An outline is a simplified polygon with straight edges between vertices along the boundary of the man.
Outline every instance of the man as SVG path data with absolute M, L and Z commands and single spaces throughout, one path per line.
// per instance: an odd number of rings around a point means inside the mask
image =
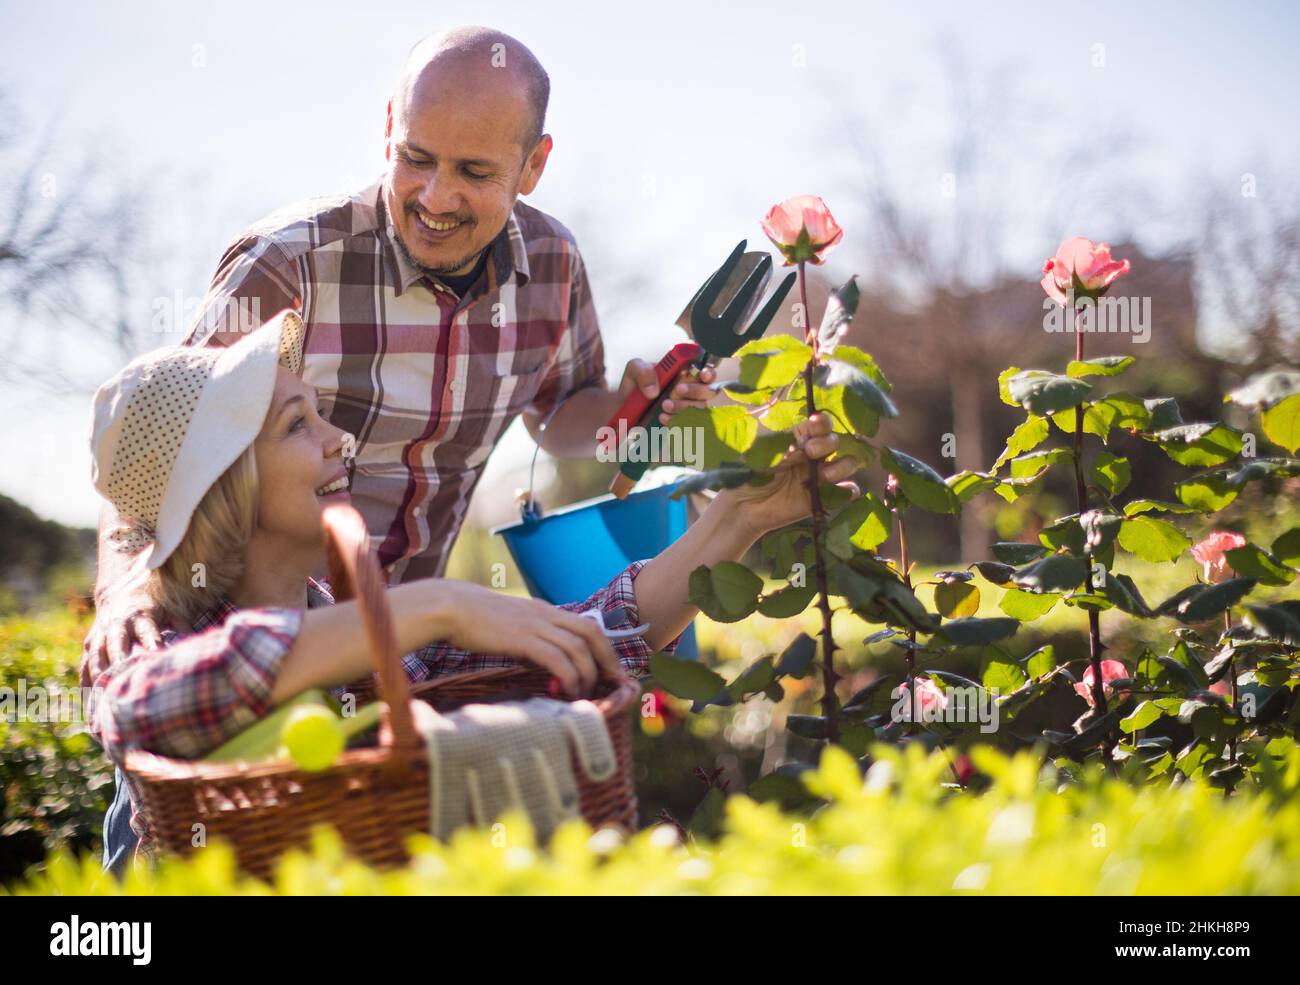
M 593 455 L 597 430 L 636 387 L 655 397 L 659 390 L 651 363 L 630 361 L 616 390 L 605 384 L 603 348 L 584 265 L 572 236 L 562 224 L 517 199 L 536 189 L 554 141 L 543 131 L 550 79 L 530 51 L 505 33 L 466 26 L 427 38 L 412 48 L 389 104 L 386 127 L 388 169 L 375 185 L 359 193 L 292 206 L 253 225 L 225 252 L 187 343 L 228 344 L 250 326 L 237 313 L 268 319 L 288 306 L 301 311 L 306 325 L 304 379 L 320 390 L 325 417 L 355 438 L 351 498 L 364 517 L 391 582 L 440 575 L 488 456 L 509 423 L 519 414 L 547 451 L 563 457 Z M 102 597 L 97 588 L 98 611 L 82 666 L 83 680 L 127 653 L 134 642 L 155 646 L 159 631 L 145 599 Z M 128 558 L 114 542 L 115 516 L 101 522 L 99 586 L 110 584 Z M 680 384 L 665 404 L 663 420 L 683 406 L 703 406 L 710 396 L 710 370 L 698 382 Z

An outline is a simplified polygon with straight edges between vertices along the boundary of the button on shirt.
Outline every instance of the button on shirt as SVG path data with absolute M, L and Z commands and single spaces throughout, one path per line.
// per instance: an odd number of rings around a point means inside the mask
M 604 382 L 603 346 L 583 261 L 571 233 L 556 220 L 519 200 L 488 249 L 483 272 L 463 298 L 410 264 L 397 245 L 379 182 L 355 194 L 308 201 L 277 212 L 250 227 L 227 248 L 186 340 L 190 344 L 228 344 L 288 306 L 301 312 L 305 325 L 303 380 L 317 388 L 325 418 L 354 437 L 351 498 L 366 519 L 373 545 L 392 582 L 441 575 L 488 457 L 503 431 L 525 410 L 542 417 L 572 392 Z

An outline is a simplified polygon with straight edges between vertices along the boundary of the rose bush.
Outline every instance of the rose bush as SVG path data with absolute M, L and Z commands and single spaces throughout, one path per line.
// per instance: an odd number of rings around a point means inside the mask
M 764 538 L 760 551 L 771 578 L 735 562 L 697 569 L 690 579 L 690 596 L 708 619 L 731 624 L 754 614 L 789 620 L 815 605 L 820 630 L 750 662 L 729 681 L 707 667 L 659 654 L 651 662 L 657 686 L 693 702 L 696 711 L 762 698 L 779 704 L 789 694 L 816 698 L 818 714 L 786 714 L 790 756 L 750 787 L 750 795 L 795 804 L 803 797 L 796 778 L 832 746 L 842 746 L 867 769 L 872 742 L 921 743 L 961 754 L 978 745 L 1036 749 L 1063 768 L 1092 760 L 1135 781 L 1168 782 L 1175 777 L 1203 779 L 1228 789 L 1266 784 L 1277 767 L 1270 751 L 1300 728 L 1300 602 L 1290 597 L 1300 562 L 1300 526 L 1263 541 L 1264 518 L 1234 520 L 1243 532 L 1215 530 L 1215 518 L 1249 485 L 1276 495 L 1300 470 L 1300 375 L 1280 371 L 1249 380 L 1226 399 L 1258 416 L 1260 435 L 1221 421 L 1184 421 L 1174 398 L 1137 396 L 1112 386 L 1136 357 L 1084 354 L 1085 326 L 1063 370 L 1008 368 L 996 380 L 1000 398 L 1026 413 L 989 469 L 944 476 L 926 462 L 874 441 L 881 420 L 899 415 L 884 371 L 867 352 L 841 343 L 859 300 L 855 278 L 833 291 L 820 321 L 808 311 L 804 270 L 844 235 L 820 198 L 800 196 L 773 208 L 761 223 L 774 244 L 799 271 L 800 299 L 794 326 L 803 339 L 781 335 L 749 342 L 739 353 L 740 377 L 723 388 L 728 405 L 683 413 L 673 426 L 704 427 L 711 447 L 706 470 L 687 483 L 687 490 L 767 482 L 797 423 L 818 412 L 830 416 L 844 453 L 872 466 L 856 481 L 863 494 L 850 503 L 832 487 L 810 485 L 812 517 Z M 1029 510 L 1044 502 L 1044 476 L 1064 468 L 1074 489 L 1075 512 L 1046 518 L 1034 542 L 992 542 L 991 557 L 931 577 L 931 604 L 918 599 L 906 529 L 916 513 L 956 514 L 977 495 L 992 495 Z M 1042 285 L 1052 304 L 1091 315 L 1132 267 L 1103 244 L 1073 236 L 1043 266 Z M 838 611 L 877 626 L 863 646 L 887 642 L 902 651 L 905 673 L 879 676 L 851 695 L 839 693 L 845 674 L 831 622 Z M 1085 662 L 1059 661 L 1051 641 L 1015 658 L 1017 637 L 1053 610 L 1072 611 L 1088 630 Z M 1191 471 L 1164 500 L 1123 496 L 1145 454 L 1162 455 Z M 1191 549 L 1205 576 L 1150 603 L 1129 571 L 1171 565 Z M 997 709 L 995 728 L 949 713 L 984 701 Z M 1115 632 L 1116 619 L 1166 625 L 1164 632 Z M 944 669 L 973 655 L 978 658 L 978 680 Z M 979 615 L 988 592 L 997 590 L 999 615 Z M 938 704 L 930 689 L 977 699 Z M 1113 650 L 1101 631 L 1104 612 L 1119 647 Z M 896 533 L 897 557 L 876 553 Z M 1165 643 L 1137 648 L 1131 640 L 1145 636 Z

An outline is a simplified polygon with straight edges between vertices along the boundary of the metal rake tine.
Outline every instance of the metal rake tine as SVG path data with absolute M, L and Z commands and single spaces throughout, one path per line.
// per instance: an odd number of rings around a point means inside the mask
M 741 240 L 721 266 L 708 280 L 697 295 L 693 303 L 693 311 L 699 313 L 692 317 L 707 317 L 711 321 L 716 321 L 709 313 L 732 272 L 739 263 L 745 252 L 747 240 Z
M 746 342 L 762 337 L 777 313 L 782 303 L 794 284 L 797 275 L 795 271 L 790 271 L 776 290 L 764 304 L 747 329 L 737 337 L 738 341 L 737 349 Z
M 718 318 L 718 320 L 730 334 L 735 334 L 735 327 L 741 322 L 750 303 L 763 290 L 772 265 L 771 256 L 765 255 L 743 282 Z

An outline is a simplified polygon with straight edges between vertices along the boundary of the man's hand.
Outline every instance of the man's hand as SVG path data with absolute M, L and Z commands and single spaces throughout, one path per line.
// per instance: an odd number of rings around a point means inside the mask
M 665 401 L 658 423 L 668 424 L 672 415 L 685 407 L 705 408 L 714 394 L 709 385 L 714 381 L 716 374 L 712 367 L 707 367 L 699 374 L 698 381 L 682 376 L 674 386 L 671 397 Z M 638 388 L 650 399 L 656 398 L 660 391 L 658 381 L 653 364 L 642 359 L 632 359 L 626 366 L 618 391 L 619 405 L 631 395 Z
M 591 693 L 599 677 L 619 679 L 627 677 L 608 639 L 594 621 L 539 600 L 504 595 L 484 587 L 452 580 L 434 579 L 427 582 L 444 631 L 441 638 L 462 650 L 513 657 L 542 667 L 559 679 L 566 693 L 574 697 Z
M 147 596 L 120 593 L 117 597 L 98 601 L 95 619 L 84 643 L 80 675 L 81 686 L 90 687 L 96 678 L 113 664 L 125 660 L 137 643 L 148 649 L 158 649 L 162 643 L 159 625 L 161 614 Z

